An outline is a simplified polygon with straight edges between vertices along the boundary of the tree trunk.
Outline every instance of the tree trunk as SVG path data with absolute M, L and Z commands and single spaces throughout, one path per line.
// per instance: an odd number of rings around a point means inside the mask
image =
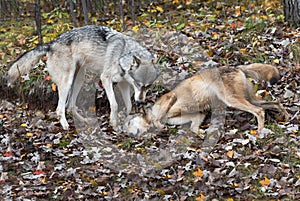
M 88 25 L 88 12 L 86 0 L 82 0 L 82 6 L 84 15 L 84 19 L 85 25 Z
M 75 9 L 73 0 L 69 0 L 70 13 L 71 13 L 73 23 L 75 27 L 78 27 L 78 22 L 77 24 L 76 16 L 74 12 Z
M 41 17 L 40 8 L 41 10 L 40 5 L 40 0 L 36 0 L 35 11 L 35 18 L 37 30 L 39 40 L 39 44 L 42 44 L 43 42 L 41 28 Z
M 283 0 L 284 13 L 285 19 L 289 24 L 300 25 L 300 0 Z
M 119 3 L 119 11 L 121 16 L 122 24 L 122 28 L 124 32 L 126 28 L 125 22 L 125 19 L 123 7 L 122 0 L 120 0 Z

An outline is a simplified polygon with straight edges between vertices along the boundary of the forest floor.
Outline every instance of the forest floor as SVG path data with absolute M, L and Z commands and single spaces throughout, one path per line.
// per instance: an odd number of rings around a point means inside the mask
M 92 84 L 88 81 L 79 97 L 79 107 L 89 115 L 94 115 L 98 122 L 94 125 L 84 126 L 72 119 L 72 115 L 68 115 L 70 130 L 64 132 L 54 113 L 57 102 L 57 89 L 42 65 L 31 72 L 29 77 L 25 76 L 13 89 L 6 86 L 7 67 L 24 52 L 38 44 L 33 18 L 25 18 L 21 21 L 13 21 L 1 22 L 0 35 L 0 164 L 0 200 L 198 200 L 300 200 L 300 159 L 299 110 L 300 104 L 299 29 L 287 25 L 284 20 L 280 1 L 262 1 L 258 6 L 248 1 L 244 5 L 211 1 L 182 5 L 174 1 L 160 5 L 152 4 L 152 11 L 142 10 L 136 21 L 136 25 L 132 26 L 130 20 L 127 21 L 127 29 L 124 33 L 134 37 L 151 51 L 160 57 L 161 75 L 155 83 L 147 99 L 150 104 L 182 80 L 194 74 L 203 68 L 229 65 L 233 66 L 257 62 L 268 63 L 278 67 L 282 77 L 278 83 L 272 86 L 254 83 L 260 97 L 267 100 L 278 99 L 292 116 L 285 122 L 281 115 L 275 112 L 267 112 L 264 132 L 259 135 L 255 132 L 257 123 L 252 114 L 229 108 L 226 113 L 225 131 L 209 153 L 205 153 L 202 148 L 203 140 L 200 136 L 192 133 L 187 127 L 169 126 L 165 133 L 153 132 L 140 136 L 132 136 L 123 131 L 113 131 L 108 122 L 109 108 L 107 99 L 97 80 Z M 58 35 L 72 27 L 68 14 L 63 11 L 58 10 L 43 15 L 43 33 L 45 42 L 51 41 Z M 92 23 L 104 25 L 120 30 L 122 24 L 115 17 L 100 23 L 93 16 Z M 209 116 L 200 128 L 206 129 L 211 125 Z M 148 20 L 151 11 L 152 21 Z

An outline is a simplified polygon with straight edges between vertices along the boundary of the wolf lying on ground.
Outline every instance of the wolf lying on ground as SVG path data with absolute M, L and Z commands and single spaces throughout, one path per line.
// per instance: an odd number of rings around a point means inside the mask
M 155 59 L 151 53 L 134 39 L 109 28 L 100 26 L 85 26 L 80 28 L 76 28 L 64 33 L 54 40 L 49 43 L 39 46 L 24 54 L 12 65 L 8 72 L 8 85 L 11 85 L 19 76 L 29 72 L 39 61 L 42 57 L 46 55 L 47 59 L 46 65 L 50 75 L 58 87 L 59 99 L 56 112 L 60 120 L 62 127 L 67 130 L 69 126 L 65 116 L 65 108 L 68 100 L 68 107 L 72 112 L 75 117 L 82 121 L 87 121 L 77 112 L 76 105 L 76 100 L 79 92 L 83 84 L 86 70 L 88 70 L 100 75 L 102 83 L 109 101 L 111 110 L 110 117 L 110 123 L 115 128 L 119 119 L 117 118 L 118 106 L 113 88 L 113 83 L 117 83 L 126 107 L 127 114 L 131 111 L 132 106 L 130 90 L 132 85 L 134 89 L 134 99 L 138 102 L 144 102 L 147 91 L 147 88 L 155 81 L 158 76 L 158 70 L 155 65 Z
M 249 76 L 256 80 L 262 80 L 274 83 L 281 77 L 277 68 L 271 65 L 254 63 L 256 64 L 234 67 L 223 67 L 204 70 L 193 76 L 183 81 L 173 90 L 165 94 L 156 101 L 152 108 L 148 110 L 144 116 L 139 115 L 134 117 L 127 122 L 127 131 L 135 134 L 145 132 L 153 125 L 159 129 L 164 129 L 164 123 L 176 125 L 191 123 L 191 130 L 198 134 L 199 128 L 206 115 L 206 111 L 214 107 L 214 102 L 219 100 L 228 106 L 252 113 L 257 119 L 259 133 L 264 127 L 265 114 L 264 109 L 278 110 L 288 119 L 289 115 L 280 103 L 276 101 L 266 101 L 258 99 L 255 95 L 252 82 L 248 80 Z

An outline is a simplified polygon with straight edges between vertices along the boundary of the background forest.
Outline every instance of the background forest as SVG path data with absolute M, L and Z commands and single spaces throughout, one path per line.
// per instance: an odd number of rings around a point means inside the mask
M 300 200 L 300 138 L 299 133 L 300 59 L 298 17 L 298 1 L 261 0 L 217 1 L 173 0 L 145 1 L 71 0 L 0 0 L 0 200 L 198 200 Z M 161 95 L 173 88 L 178 82 L 194 74 L 203 68 L 227 65 L 238 65 L 256 62 L 269 63 L 278 67 L 282 76 L 281 80 L 275 86 L 266 86 L 261 83 L 255 83 L 255 88 L 261 98 L 268 100 L 278 99 L 287 109 L 291 116 L 289 122 L 284 122 L 282 116 L 275 112 L 268 112 L 266 116 L 266 130 L 258 136 L 254 130 L 256 123 L 255 118 L 247 113 L 228 108 L 224 133 L 213 146 L 209 154 L 204 154 L 202 147 L 203 139 L 183 127 L 170 127 L 166 133 L 152 133 L 146 136 L 131 136 L 122 131 L 114 132 L 108 124 L 109 108 L 104 92 L 99 86 L 89 96 L 81 95 L 80 100 L 90 99 L 94 103 L 87 109 L 97 114 L 98 127 L 81 131 L 69 115 L 69 120 L 72 125 L 70 131 L 64 131 L 53 114 L 57 103 L 57 89 L 43 65 L 34 69 L 29 76 L 24 76 L 14 88 L 8 88 L 5 78 L 10 65 L 23 53 L 42 43 L 47 43 L 65 31 L 88 24 L 93 24 L 107 26 L 134 37 L 151 51 L 159 56 L 162 74 L 154 85 L 148 101 L 152 103 Z M 208 117 L 201 128 L 206 129 L 211 124 Z

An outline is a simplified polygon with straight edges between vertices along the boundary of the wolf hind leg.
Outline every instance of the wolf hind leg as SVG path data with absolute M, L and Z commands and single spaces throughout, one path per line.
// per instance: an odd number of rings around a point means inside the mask
M 284 114 L 285 119 L 286 121 L 288 120 L 290 116 L 288 112 L 286 110 L 280 103 L 279 101 L 267 101 L 255 99 L 251 99 L 250 102 L 255 105 L 261 107 L 265 109 L 272 110 L 277 110 L 279 113 Z
M 68 74 L 67 70 L 66 72 L 60 72 L 59 75 L 55 73 L 51 73 L 51 63 L 50 65 L 48 64 L 49 71 L 50 75 L 54 76 L 55 83 L 57 84 L 58 89 L 58 93 L 59 97 L 58 104 L 56 111 L 56 113 L 64 130 L 68 130 L 69 129 L 69 125 L 66 119 L 65 112 L 67 99 L 72 85 L 74 75 L 74 71 L 70 70 Z
M 75 64 L 74 67 L 76 70 L 72 86 L 71 91 L 70 97 L 69 99 L 68 108 L 71 112 L 74 118 L 75 118 L 82 122 L 88 123 L 91 120 L 89 119 L 84 117 L 78 112 L 78 108 L 76 105 L 77 98 L 80 91 L 83 85 L 85 77 L 85 68 L 82 66 L 78 66 L 77 69 Z
M 267 101 L 259 99 L 255 96 L 255 93 L 253 88 L 253 84 L 249 81 L 247 81 L 246 86 L 244 89 L 245 95 L 251 104 L 255 105 L 264 109 L 272 110 L 276 110 L 281 113 L 284 114 L 286 122 L 288 120 L 290 116 L 288 113 L 280 103 L 279 101 Z
M 227 98 L 223 101 L 229 106 L 232 107 L 248 112 L 252 114 L 257 118 L 258 124 L 258 132 L 260 132 L 264 127 L 265 113 L 263 108 L 257 106 L 252 104 L 247 100 L 246 100 L 244 96 L 228 96 L 230 97 L 225 97 Z

